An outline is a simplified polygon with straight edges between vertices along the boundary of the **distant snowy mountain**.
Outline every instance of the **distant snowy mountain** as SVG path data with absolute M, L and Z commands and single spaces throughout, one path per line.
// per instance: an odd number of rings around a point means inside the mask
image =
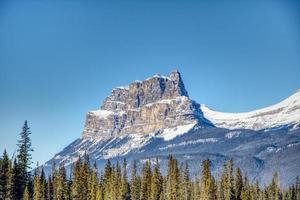
M 275 128 L 279 128 L 286 125 L 293 124 L 300 124 L 300 90 L 296 90 L 298 91 L 286 99 L 279 103 L 265 108 L 249 112 L 241 113 L 228 113 L 218 112 L 210 109 L 203 104 L 201 104 L 201 109 L 204 113 L 204 117 L 211 121 L 215 126 L 223 128 L 232 129 L 248 129 L 257 130 Z
M 158 157 L 164 169 L 167 157 L 171 153 L 181 161 L 187 161 L 190 165 L 191 173 L 199 173 L 199 167 L 202 160 L 208 158 L 212 160 L 214 173 L 218 174 L 223 165 L 224 161 L 230 158 L 234 158 L 236 165 L 241 167 L 253 180 L 257 179 L 264 183 L 268 182 L 273 172 L 278 171 L 283 185 L 291 183 L 300 172 L 300 92 L 298 91 L 287 99 L 275 105 L 259 110 L 246 113 L 223 113 L 214 111 L 205 106 L 190 99 L 186 91 L 179 71 L 174 71 L 168 76 L 155 75 L 143 81 L 135 81 L 128 86 L 115 88 L 102 104 L 99 110 L 87 112 L 85 126 L 81 137 L 69 145 L 56 155 L 43 166 L 49 172 L 53 163 L 59 164 L 63 163 L 68 168 L 81 156 L 85 153 L 89 154 L 92 161 L 96 161 L 101 169 L 107 158 L 113 161 L 125 158 L 129 160 L 136 160 L 142 164 L 145 159 L 154 159 Z

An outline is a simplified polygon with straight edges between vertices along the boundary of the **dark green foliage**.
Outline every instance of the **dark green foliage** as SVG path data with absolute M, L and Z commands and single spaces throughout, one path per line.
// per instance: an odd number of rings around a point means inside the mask
M 167 197 L 169 200 L 173 200 L 177 199 L 180 195 L 180 172 L 178 167 L 177 158 L 176 160 L 173 156 L 169 156 L 168 163 L 168 170 L 166 180 L 166 193 Z
M 53 164 L 52 173 L 46 178 L 43 168 L 36 168 L 33 178 L 28 172 L 31 156 L 30 157 L 31 143 L 29 138 L 30 132 L 26 121 L 25 123 L 19 144 L 18 156 L 11 162 L 5 150 L 0 160 L 0 200 L 111 200 L 300 200 L 300 181 L 298 177 L 294 184 L 286 189 L 281 189 L 279 182 L 279 174 L 275 173 L 270 184 L 261 189 L 258 181 L 251 183 L 248 179 L 247 175 L 243 175 L 241 169 L 238 168 L 234 169 L 232 160 L 224 164 L 224 168 L 218 181 L 216 181 L 210 170 L 210 160 L 203 160 L 201 168 L 201 176 L 195 176 L 191 181 L 188 164 L 180 165 L 175 157 L 169 155 L 167 170 L 167 176 L 161 174 L 159 159 L 153 164 L 148 160 L 143 164 L 140 174 L 135 160 L 131 166 L 130 182 L 128 179 L 127 170 L 127 162 L 125 159 L 121 165 L 118 161 L 115 165 L 108 160 L 102 173 L 99 175 L 96 164 L 91 166 L 88 154 L 80 158 L 73 164 L 70 177 L 67 178 L 65 167 L 62 163 L 58 168 Z
M 151 179 L 151 184 L 150 199 L 153 200 L 157 200 L 161 199 L 161 195 L 163 190 L 163 178 L 160 171 L 160 165 L 158 159 L 157 159 L 155 164 Z
M 243 187 L 243 180 L 242 173 L 240 169 L 241 168 L 237 168 L 236 170 L 235 177 L 234 185 L 235 197 L 236 200 L 241 200 L 241 194 Z
M 202 162 L 202 169 L 201 186 L 201 191 L 200 200 L 213 200 L 217 199 L 215 181 L 211 173 L 210 168 L 210 160 L 207 159 Z
M 7 189 L 9 172 L 11 166 L 9 158 L 7 153 L 5 149 L 0 163 L 0 199 L 6 199 L 6 196 L 8 192 L 8 187 Z
M 137 173 L 137 166 L 136 161 L 133 161 L 132 165 L 131 178 L 131 184 L 130 186 L 131 190 L 130 188 L 131 199 L 134 200 L 139 200 L 140 198 L 141 182 L 140 176 Z
M 181 196 L 183 200 L 190 200 L 192 196 L 192 185 L 190 179 L 190 175 L 189 168 L 187 162 L 186 162 L 182 170 L 182 177 L 180 186 L 181 190 Z
M 14 171 L 15 181 L 14 185 L 15 189 L 15 194 L 17 199 L 22 199 L 25 187 L 26 186 L 28 186 L 28 191 L 31 192 L 31 185 L 28 183 L 32 180 L 30 180 L 30 173 L 27 171 L 30 169 L 31 159 L 31 153 L 33 150 L 31 146 L 31 141 L 30 136 L 31 132 L 27 122 L 27 120 L 26 120 L 22 128 L 22 132 L 20 134 L 20 140 L 18 140 L 18 150 L 17 161 L 14 165 Z
M 123 164 L 123 171 L 121 185 L 121 199 L 124 200 L 130 200 L 130 186 L 128 181 L 127 172 L 127 163 L 126 159 L 124 159 Z
M 150 161 L 146 161 L 146 162 L 143 166 L 141 174 L 141 190 L 140 199 L 143 200 L 148 200 L 150 199 L 151 185 L 151 178 L 152 174 L 151 169 L 151 163 Z

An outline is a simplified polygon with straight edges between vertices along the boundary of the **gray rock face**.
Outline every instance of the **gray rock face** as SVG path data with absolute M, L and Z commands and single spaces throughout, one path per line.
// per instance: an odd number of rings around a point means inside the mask
M 100 109 L 88 113 L 82 137 L 76 140 L 61 151 L 43 166 L 46 171 L 50 172 L 53 163 L 64 164 L 69 172 L 72 164 L 81 156 L 88 152 L 92 163 L 96 161 L 99 169 L 103 168 L 107 158 L 115 162 L 125 157 L 129 162 L 135 159 L 140 167 L 147 159 L 156 160 L 158 157 L 163 171 L 166 172 L 167 160 L 168 155 L 172 154 L 182 163 L 188 162 L 192 176 L 200 173 L 200 166 L 203 159 L 209 158 L 212 162 L 212 171 L 216 176 L 220 175 L 224 162 L 233 157 L 236 166 L 240 167 L 243 171 L 249 175 L 250 181 L 258 180 L 263 184 L 269 183 L 274 172 L 279 172 L 281 185 L 286 186 L 294 182 L 295 178 L 300 172 L 300 91 L 279 103 L 260 110 L 246 113 L 221 113 L 200 105 L 189 99 L 179 72 L 174 71 L 167 77 L 157 75 L 146 80 L 132 83 L 127 87 L 115 88 L 112 92 L 104 101 Z
M 154 133 L 166 128 L 170 128 L 181 125 L 185 125 L 195 123 L 199 123 L 202 115 L 198 105 L 189 99 L 187 91 L 185 89 L 180 73 L 177 71 L 172 71 L 169 77 L 165 77 L 158 75 L 156 75 L 143 81 L 137 81 L 132 83 L 126 87 L 120 87 L 113 89 L 111 94 L 104 100 L 100 110 L 92 111 L 87 114 L 85 126 L 82 136 L 82 138 L 104 138 L 129 134 L 143 134 Z

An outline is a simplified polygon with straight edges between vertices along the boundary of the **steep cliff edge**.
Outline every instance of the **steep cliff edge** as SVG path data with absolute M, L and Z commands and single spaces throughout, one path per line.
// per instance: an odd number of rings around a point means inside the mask
M 209 124 L 203 117 L 199 107 L 196 103 L 189 99 L 188 93 L 185 89 L 180 73 L 177 71 L 173 71 L 168 77 L 156 75 L 143 81 L 136 81 L 125 87 L 120 87 L 114 88 L 109 96 L 104 101 L 99 110 L 88 112 L 84 130 L 82 134 L 82 138 L 106 138 L 125 135 L 128 134 L 144 134 L 154 133 L 162 130 L 190 124 Z

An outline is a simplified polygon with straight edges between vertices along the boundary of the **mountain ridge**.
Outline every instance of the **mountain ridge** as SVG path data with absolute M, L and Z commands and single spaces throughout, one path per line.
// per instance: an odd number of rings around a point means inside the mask
M 273 105 L 247 112 L 235 113 L 229 113 L 216 111 L 209 108 L 203 104 L 200 105 L 201 109 L 203 112 L 205 117 L 207 118 L 219 127 L 231 129 L 236 129 L 240 128 L 258 130 L 262 129 L 278 127 L 289 124 L 296 123 L 300 123 L 300 91 L 299 89 L 287 98 Z M 276 119 L 272 118 L 272 115 L 277 115 L 278 117 Z M 244 123 L 237 124 L 238 121 L 241 122 L 243 121 Z
M 90 155 L 91 160 L 97 162 L 100 169 L 108 158 L 113 161 L 124 158 L 137 161 L 142 164 L 143 160 L 158 157 L 161 163 L 165 163 L 169 154 L 176 156 L 180 162 L 188 162 L 191 166 L 191 173 L 198 173 L 201 160 L 208 157 L 212 160 L 213 172 L 217 174 L 222 168 L 224 161 L 234 157 L 236 166 L 243 168 L 252 180 L 259 180 L 263 183 L 268 182 L 275 171 L 279 171 L 284 185 L 291 183 L 296 176 L 300 174 L 300 91 L 279 103 L 257 111 L 253 111 L 248 114 L 240 114 L 236 117 L 231 117 L 225 114 L 210 109 L 190 99 L 182 81 L 181 74 L 177 71 L 172 71 L 169 76 L 155 75 L 143 81 L 136 81 L 125 87 L 114 88 L 111 93 L 103 102 L 98 110 L 88 112 L 84 129 L 80 137 L 57 154 L 52 159 L 45 163 L 44 168 L 50 170 L 53 163 L 66 165 L 67 169 L 81 156 L 86 153 Z M 295 165 L 286 165 L 291 162 Z M 280 156 L 280 162 L 276 163 Z

